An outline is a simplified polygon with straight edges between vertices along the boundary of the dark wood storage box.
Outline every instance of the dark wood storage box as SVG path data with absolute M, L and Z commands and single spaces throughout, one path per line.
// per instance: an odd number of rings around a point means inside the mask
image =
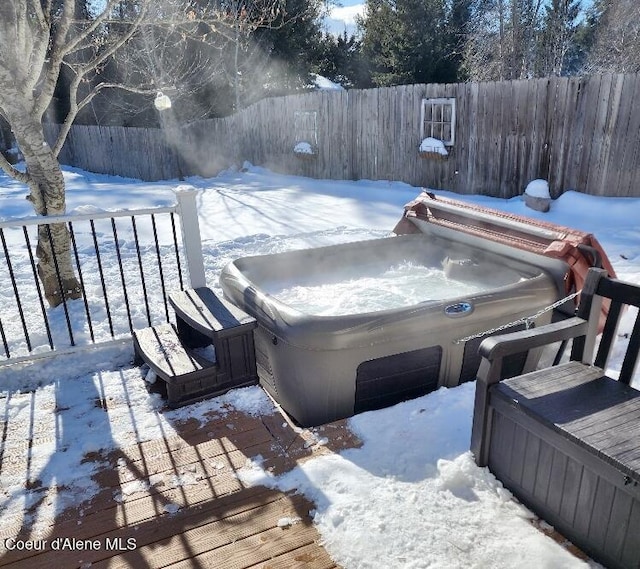
M 635 369 L 640 349 L 640 315 L 636 320 L 629 338 L 618 381 L 606 376 L 607 361 L 617 334 L 618 323 L 626 305 L 640 306 L 640 287 L 607 277 L 602 269 L 590 269 L 576 317 L 535 329 L 490 338 L 481 343 L 480 352 L 483 357 L 476 386 L 471 448 L 478 466 L 487 466 L 519 500 L 593 558 L 609 567 L 628 569 L 640 567 L 640 392 L 629 385 Z M 503 360 L 511 354 L 573 338 L 570 362 L 506 379 L 502 369 Z M 600 310 L 603 300 L 610 303 L 596 357 L 592 357 L 599 327 Z
M 630 387 L 601 375 L 595 367 L 585 371 L 581 363 L 572 362 L 549 371 L 537 372 L 501 382 L 491 391 L 490 402 L 492 413 L 488 466 L 498 479 L 526 505 L 587 553 L 610 567 L 638 567 L 640 563 L 640 436 L 640 392 Z

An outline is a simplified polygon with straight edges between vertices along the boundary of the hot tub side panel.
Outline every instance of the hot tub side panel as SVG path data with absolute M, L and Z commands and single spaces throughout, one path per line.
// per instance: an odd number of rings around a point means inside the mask
M 355 345 L 341 333 L 319 334 L 312 340 L 304 328 L 313 328 L 313 321 L 297 327 L 261 323 L 255 333 L 256 357 L 261 384 L 303 427 L 312 426 L 351 416 L 355 413 L 383 407 L 430 392 L 441 386 L 452 387 L 474 378 L 480 360 L 475 355 L 478 338 L 469 341 L 471 353 L 458 340 L 463 337 L 497 327 L 505 323 L 505 313 L 514 319 L 532 315 L 532 304 L 554 302 L 554 291 L 547 280 L 522 282 L 524 290 L 512 290 L 509 295 L 488 295 L 475 301 L 475 312 L 466 318 L 451 319 L 444 315 L 443 306 L 419 307 L 401 319 L 394 314 L 386 326 L 378 316 L 375 326 L 369 325 L 368 341 Z M 549 323 L 551 312 L 542 316 L 537 324 Z M 297 331 L 307 341 L 303 344 L 298 342 Z M 243 307 L 250 312 L 252 307 Z
M 356 349 L 338 350 L 314 350 L 297 347 L 281 340 L 274 341 L 273 332 L 260 326 L 255 332 L 256 358 L 261 384 L 301 426 L 308 427 L 351 416 L 355 413 L 382 407 L 425 394 L 436 389 L 439 384 L 439 374 L 443 351 L 441 346 L 430 346 L 425 348 L 420 341 L 408 346 L 406 342 L 391 342 Z
M 273 332 L 260 326 L 255 332 L 256 358 L 260 383 L 299 424 L 304 427 L 315 426 L 336 419 L 353 415 L 353 382 L 345 379 L 345 370 L 349 354 L 342 354 L 339 358 L 327 351 L 316 351 L 301 349 L 282 340 L 274 340 Z

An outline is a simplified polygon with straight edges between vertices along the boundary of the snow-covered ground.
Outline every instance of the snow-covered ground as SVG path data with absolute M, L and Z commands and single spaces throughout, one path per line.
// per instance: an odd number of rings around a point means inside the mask
M 445 390 L 384 410 L 362 414 L 350 420 L 350 428 L 363 440 L 363 447 L 311 460 L 277 479 L 262 470 L 259 458 L 241 474 L 246 481 L 299 490 L 315 502 L 315 520 L 330 554 L 345 568 L 480 567 L 576 567 L 585 565 L 531 525 L 529 513 L 515 502 L 486 469 L 477 469 L 468 451 L 474 387 L 470 384 Z M 98 461 L 82 463 L 85 452 L 104 450 L 172 434 L 172 423 L 181 417 L 202 417 L 208 410 L 228 405 L 253 413 L 273 413 L 271 403 L 258 387 L 246 389 L 175 411 L 162 410 L 162 400 L 146 391 L 139 369 L 131 367 L 132 348 L 128 345 L 44 362 L 0 368 L 0 415 L 3 420 L 2 455 L 23 466 L 29 480 L 42 480 L 43 490 L 29 490 L 24 476 L 12 478 L 0 472 L 0 517 L 4 520 L 19 519 L 29 504 L 40 503 L 37 512 L 26 520 L 36 533 L 45 529 L 55 513 L 92 495 L 97 490 L 90 476 L 103 465 Z M 326 181 L 279 175 L 252 166 L 244 171 L 230 170 L 213 179 L 190 179 L 186 182 L 201 190 L 197 199 L 208 283 L 216 287 L 218 273 L 228 261 L 240 256 L 274 252 L 387 235 L 401 216 L 403 205 L 417 195 L 419 189 L 398 182 Z M 640 284 L 640 198 L 599 198 L 568 191 L 544 214 L 527 209 L 520 198 L 505 200 L 472 195 L 463 198 L 486 206 L 535 217 L 593 232 L 604 246 L 620 278 Z M 175 182 L 148 183 L 66 169 L 69 211 L 87 212 L 93 209 L 129 209 L 173 204 Z M 0 174 L 0 219 L 33 215 L 23 188 Z M 615 374 L 620 366 L 621 344 L 614 352 L 609 371 Z M 55 500 L 46 500 L 47 486 L 54 484 L 61 488 Z M 113 401 L 108 416 L 94 403 L 98 399 Z M 39 441 L 30 448 L 23 441 L 30 438 Z

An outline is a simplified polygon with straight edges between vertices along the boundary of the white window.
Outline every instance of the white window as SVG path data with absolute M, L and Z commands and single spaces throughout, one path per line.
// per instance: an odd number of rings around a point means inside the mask
M 455 141 L 456 103 L 455 98 L 432 98 L 430 99 L 422 99 L 421 114 L 421 140 L 430 137 L 441 140 L 447 146 L 453 146 Z
M 294 117 L 295 143 L 306 142 L 316 147 L 318 142 L 317 139 L 317 111 L 296 111 Z

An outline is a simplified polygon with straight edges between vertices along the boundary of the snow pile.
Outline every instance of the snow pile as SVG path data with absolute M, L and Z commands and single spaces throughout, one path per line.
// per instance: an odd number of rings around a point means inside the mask
M 438 154 L 443 156 L 447 156 L 448 152 L 445 147 L 443 141 L 432 137 L 427 137 L 421 141 L 419 148 L 420 153 L 421 152 Z
M 543 179 L 537 179 L 528 183 L 528 184 L 525 190 L 526 194 L 532 197 L 546 199 L 550 199 L 549 185 L 547 181 Z
M 339 565 L 352 569 L 385 567 L 394 568 L 451 567 L 534 568 L 580 567 L 585 565 L 530 524 L 531 514 L 513 500 L 510 494 L 488 471 L 477 467 L 468 451 L 473 404 L 474 384 L 468 384 L 452 389 L 443 388 L 430 395 L 386 409 L 357 416 L 349 420 L 350 427 L 364 443 L 361 448 L 316 458 L 277 478 L 261 470 L 255 461 L 239 473 L 245 484 L 260 484 L 286 491 L 296 489 L 314 502 L 316 509 L 312 514 L 328 552 Z
M 314 83 L 317 89 L 322 90 L 334 90 L 343 91 L 344 87 L 341 85 L 332 81 L 327 78 L 317 74 L 311 74 L 314 80 Z
M 295 154 L 304 154 L 313 155 L 314 153 L 313 146 L 309 143 L 304 141 L 300 141 L 295 145 L 293 150 Z

